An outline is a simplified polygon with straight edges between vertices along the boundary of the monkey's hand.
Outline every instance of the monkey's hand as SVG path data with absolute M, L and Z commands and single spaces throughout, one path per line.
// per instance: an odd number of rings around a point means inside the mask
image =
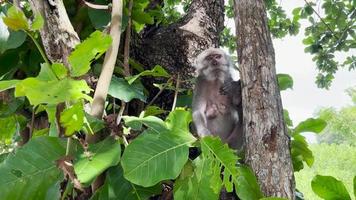
M 210 131 L 205 127 L 198 127 L 197 129 L 197 133 L 201 138 L 207 136 L 212 135 Z
M 225 95 L 232 94 L 234 89 L 240 88 L 241 87 L 240 85 L 240 81 L 239 81 L 227 80 L 229 81 L 225 81 L 219 91 L 221 95 Z

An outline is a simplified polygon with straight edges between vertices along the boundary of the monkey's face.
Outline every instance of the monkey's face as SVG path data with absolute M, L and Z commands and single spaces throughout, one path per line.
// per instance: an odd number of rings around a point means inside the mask
M 215 80 L 217 79 L 222 81 L 223 82 L 226 76 L 229 72 L 229 64 L 230 66 L 229 57 L 220 49 L 210 48 L 210 49 L 203 51 L 197 58 L 195 68 L 196 66 L 196 71 L 198 75 L 199 76 L 203 76 L 209 80 Z

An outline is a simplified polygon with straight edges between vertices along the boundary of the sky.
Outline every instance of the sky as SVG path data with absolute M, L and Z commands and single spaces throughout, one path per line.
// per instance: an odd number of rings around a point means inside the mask
M 281 92 L 283 107 L 289 111 L 290 117 L 295 125 L 304 120 L 311 117 L 315 117 L 316 111 L 323 107 L 331 107 L 340 108 L 352 103 L 351 98 L 349 98 L 345 92 L 346 89 L 352 86 L 356 86 L 356 71 L 349 71 L 345 69 L 339 70 L 335 75 L 335 77 L 329 90 L 317 88 L 315 82 L 318 72 L 310 54 L 304 52 L 305 47 L 302 42 L 304 38 L 304 29 L 308 24 L 302 21 L 301 25 L 300 32 L 297 36 L 287 36 L 282 39 L 274 39 L 273 43 L 275 51 L 276 61 L 276 67 L 277 73 L 285 73 L 291 75 L 294 81 L 293 90 L 289 89 Z M 278 3 L 283 7 L 289 17 L 294 8 L 305 5 L 303 0 L 282 0 Z M 226 25 L 232 28 L 232 32 L 234 32 L 234 24 L 233 20 L 227 20 Z M 356 54 L 354 50 L 353 54 Z

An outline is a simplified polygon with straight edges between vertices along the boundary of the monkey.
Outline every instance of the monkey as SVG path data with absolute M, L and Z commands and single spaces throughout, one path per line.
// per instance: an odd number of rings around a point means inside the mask
M 231 73 L 231 69 L 233 66 L 230 58 L 223 50 L 216 48 L 209 48 L 197 56 L 194 66 L 197 74 L 195 86 L 193 91 L 192 110 L 194 128 L 200 138 L 201 137 L 211 135 L 218 136 L 233 149 L 241 150 L 243 142 L 242 133 L 242 116 L 241 93 L 241 86 L 240 81 L 233 81 Z

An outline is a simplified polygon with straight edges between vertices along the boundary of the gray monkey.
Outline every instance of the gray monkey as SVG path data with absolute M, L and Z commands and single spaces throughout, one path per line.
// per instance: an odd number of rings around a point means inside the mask
M 195 66 L 197 77 L 193 93 L 193 100 L 192 105 L 193 121 L 195 130 L 200 137 L 211 135 L 218 136 L 233 149 L 241 150 L 243 141 L 242 124 L 241 88 L 240 81 L 233 81 L 231 74 L 231 69 L 233 66 L 230 58 L 223 50 L 216 48 L 209 48 L 198 55 L 195 62 Z

